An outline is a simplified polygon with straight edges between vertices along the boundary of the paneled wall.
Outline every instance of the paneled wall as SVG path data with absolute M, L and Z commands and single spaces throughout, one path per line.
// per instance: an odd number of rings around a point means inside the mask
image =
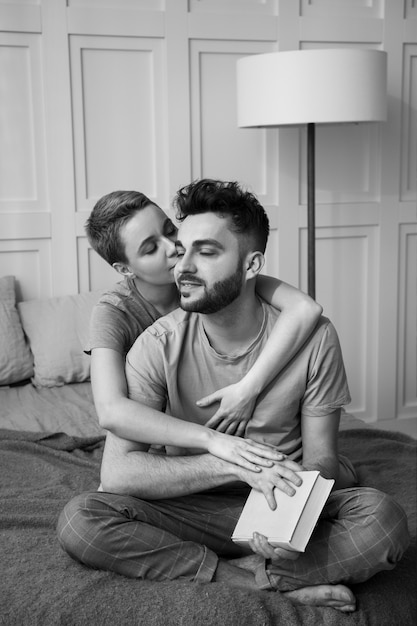
M 140 189 L 167 210 L 177 188 L 195 178 L 214 177 L 239 180 L 252 188 L 268 211 L 272 227 L 266 270 L 306 290 L 306 134 L 304 129 L 238 129 L 236 121 L 236 60 L 243 56 L 278 50 L 348 47 L 373 48 L 388 52 L 389 113 L 387 123 L 317 128 L 317 298 L 339 331 L 353 398 L 349 411 L 367 421 L 412 432 L 417 420 L 416 340 L 417 226 L 416 196 L 417 144 L 417 0 L 111 0 L 0 0 L 0 275 L 15 274 L 23 300 L 108 287 L 118 277 L 88 246 L 83 225 L 95 201 L 106 192 L 122 188 Z

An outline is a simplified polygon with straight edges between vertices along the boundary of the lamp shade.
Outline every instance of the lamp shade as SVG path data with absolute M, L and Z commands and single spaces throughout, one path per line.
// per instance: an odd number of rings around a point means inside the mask
M 243 127 L 257 127 L 288 125 L 334 123 L 369 121 L 382 121 L 386 119 L 386 90 L 387 54 L 381 51 L 353 49 L 326 49 L 277 52 L 250 56 L 239 59 L 237 63 L 238 126 Z

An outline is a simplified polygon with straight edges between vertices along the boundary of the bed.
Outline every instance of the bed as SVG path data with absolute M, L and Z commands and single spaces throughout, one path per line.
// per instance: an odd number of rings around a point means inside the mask
M 82 351 L 86 336 L 89 314 L 99 294 L 93 293 L 16 304 L 14 277 L 2 277 L 0 281 L 0 488 L 1 575 L 0 580 L 0 624 L 7 626 L 106 625 L 256 626 L 279 625 L 343 625 L 406 626 L 416 623 L 416 440 L 400 433 L 369 428 L 347 415 L 343 416 L 340 437 L 340 450 L 355 462 L 362 484 L 379 488 L 393 495 L 407 512 L 412 543 L 396 569 L 378 575 L 353 589 L 358 599 L 358 610 L 349 616 L 327 608 L 295 606 L 278 593 L 241 591 L 215 583 L 201 585 L 181 581 L 162 583 L 128 579 L 111 573 L 88 569 L 70 559 L 59 546 L 55 534 L 56 520 L 65 503 L 76 493 L 97 488 L 104 435 L 97 421 L 91 394 L 88 358 Z

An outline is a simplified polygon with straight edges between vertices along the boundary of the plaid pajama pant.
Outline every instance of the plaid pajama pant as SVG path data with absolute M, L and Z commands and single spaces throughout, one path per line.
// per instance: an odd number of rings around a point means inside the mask
M 213 580 L 219 557 L 229 559 L 245 556 L 253 552 L 233 543 L 230 538 L 248 493 L 246 488 L 227 491 L 220 489 L 172 499 L 146 501 L 135 497 L 101 492 L 91 492 L 79 495 L 67 504 L 60 516 L 57 529 L 60 543 L 70 556 L 89 567 L 113 571 L 129 577 L 162 581 L 178 579 L 206 582 Z M 357 583 L 368 579 L 379 571 L 393 568 L 408 546 L 409 538 L 405 513 L 391 497 L 375 489 L 362 487 L 339 490 L 331 494 L 305 552 L 296 561 L 284 560 L 277 565 L 265 560 L 255 575 L 259 588 L 285 591 L 316 584 Z

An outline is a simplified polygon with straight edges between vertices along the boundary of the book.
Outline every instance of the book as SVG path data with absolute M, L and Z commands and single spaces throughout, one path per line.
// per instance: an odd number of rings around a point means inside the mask
M 333 486 L 335 480 L 323 478 L 318 471 L 300 471 L 299 474 L 303 482 L 299 487 L 294 487 L 296 492 L 292 497 L 277 488 L 273 491 L 277 505 L 275 510 L 271 510 L 262 492 L 252 489 L 248 497 L 232 535 L 232 539 L 236 544 L 245 545 L 253 537 L 253 533 L 257 532 L 267 537 L 269 543 L 275 547 L 281 547 L 300 552 L 304 552 L 316 524 Z

